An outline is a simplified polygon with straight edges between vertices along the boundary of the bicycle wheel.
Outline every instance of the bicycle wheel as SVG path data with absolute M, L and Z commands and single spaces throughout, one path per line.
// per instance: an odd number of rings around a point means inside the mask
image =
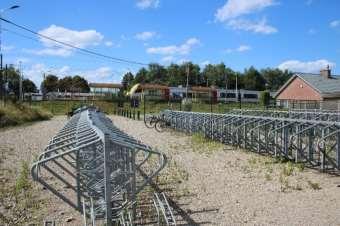
M 156 131 L 161 132 L 163 132 L 166 126 L 166 125 L 165 121 L 161 120 L 159 120 L 155 123 L 155 127 Z
M 154 117 L 148 117 L 150 118 L 146 118 L 144 122 L 146 127 L 151 129 L 152 128 L 155 126 L 156 120 Z

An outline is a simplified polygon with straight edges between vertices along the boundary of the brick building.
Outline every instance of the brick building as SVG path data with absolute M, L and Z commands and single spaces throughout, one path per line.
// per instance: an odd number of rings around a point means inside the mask
M 328 66 L 328 68 L 320 71 L 320 74 L 296 73 L 279 89 L 275 96 L 277 101 L 278 105 L 286 108 L 303 109 L 313 109 L 336 110 L 340 110 L 340 76 L 331 75 L 331 71 Z

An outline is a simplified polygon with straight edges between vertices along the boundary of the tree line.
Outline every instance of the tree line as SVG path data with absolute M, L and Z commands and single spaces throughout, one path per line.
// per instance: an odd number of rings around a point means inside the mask
M 163 66 L 159 64 L 153 63 L 146 67 L 141 68 L 138 72 L 134 74 L 130 72 L 126 73 L 121 80 L 125 91 L 135 84 L 140 83 L 149 83 L 160 84 L 170 86 L 186 86 L 187 78 L 187 72 L 189 72 L 188 81 L 189 86 L 214 86 L 222 88 L 236 89 L 236 77 L 237 79 L 238 89 L 256 90 L 260 91 L 263 90 L 276 91 L 291 77 L 292 73 L 286 70 L 285 71 L 275 68 L 269 68 L 258 70 L 252 66 L 246 69 L 242 72 L 235 71 L 228 67 L 223 63 L 217 64 L 209 64 L 202 68 L 198 65 L 190 62 L 183 64 L 172 64 L 168 66 Z M 90 90 L 88 82 L 86 79 L 78 75 L 59 78 L 56 75 L 50 74 L 45 76 L 41 84 L 40 89 L 43 94 L 50 92 L 77 92 L 88 93 Z M 1 95 L 8 94 L 13 94 L 18 97 L 20 92 L 20 72 L 12 66 L 0 72 L 0 81 Z M 33 93 L 38 91 L 36 85 L 30 80 L 26 78 L 22 80 L 23 93 Z
M 19 99 L 20 93 L 20 80 L 22 80 L 22 93 L 37 93 L 39 90 L 34 82 L 27 78 L 20 78 L 21 75 L 19 70 L 10 65 L 8 68 L 4 69 L 0 72 L 0 94 L 1 98 L 4 96 L 9 96 L 14 100 Z M 87 80 L 80 76 L 67 76 L 59 79 L 56 75 L 48 74 L 50 75 L 45 76 L 41 84 L 40 89 L 43 95 L 49 92 L 77 92 L 88 93 L 90 90 L 90 88 Z
M 213 86 L 221 88 L 236 89 L 236 78 L 237 80 L 237 86 L 239 89 L 256 90 L 260 91 L 263 90 L 276 91 L 291 77 L 292 73 L 287 70 L 282 70 L 275 68 L 269 68 L 258 70 L 252 66 L 244 70 L 244 72 L 237 72 L 228 67 L 224 63 L 216 64 L 209 64 L 202 68 L 198 65 L 191 62 L 179 65 L 177 64 L 172 64 L 166 67 L 158 64 L 151 64 L 147 67 L 143 67 L 135 74 L 129 72 L 124 75 L 122 80 L 122 84 L 125 90 L 138 83 L 153 83 L 171 86 L 186 86 L 187 78 L 187 73 L 189 73 L 188 80 L 189 86 Z
M 20 71 L 14 68 L 13 66 L 9 66 L 8 68 L 1 71 L 0 76 L 0 94 L 1 96 L 6 95 L 10 95 L 19 98 L 20 92 Z M 37 88 L 33 81 L 29 79 L 25 78 L 26 79 L 22 79 L 22 89 L 23 93 L 29 93 L 29 92 L 33 93 L 37 92 Z
M 66 76 L 62 78 L 59 78 L 55 75 L 50 74 L 46 76 L 45 75 L 44 79 L 41 84 L 41 91 L 44 95 L 44 93 L 53 92 L 72 92 L 87 93 L 91 90 L 90 89 L 88 82 L 86 79 L 78 75 L 71 77 L 73 76 Z

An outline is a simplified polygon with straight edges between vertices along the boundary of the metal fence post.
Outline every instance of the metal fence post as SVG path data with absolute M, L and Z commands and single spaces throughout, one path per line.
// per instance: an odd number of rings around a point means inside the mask
M 105 192 L 106 212 L 106 225 L 109 226 L 113 226 L 112 221 L 112 212 L 111 193 L 112 193 L 111 188 L 110 180 L 111 174 L 110 154 L 110 152 L 112 149 L 111 141 L 110 139 L 110 135 L 106 133 L 105 132 L 104 139 L 104 174 Z

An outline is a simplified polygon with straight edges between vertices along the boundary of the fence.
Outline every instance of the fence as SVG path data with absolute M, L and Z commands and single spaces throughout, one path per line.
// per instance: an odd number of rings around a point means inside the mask
M 102 113 L 97 111 L 93 108 L 78 109 L 62 130 L 51 140 L 49 144 L 32 167 L 31 172 L 33 179 L 41 184 L 55 195 L 84 215 L 84 224 L 90 223 L 94 225 L 98 222 L 104 222 L 109 226 L 114 224 L 127 225 L 134 225 L 136 221 L 136 197 L 151 180 L 165 167 L 167 160 L 165 155 L 152 149 L 122 132 L 112 124 L 111 120 Z
M 245 111 L 241 113 L 235 111 L 229 114 L 197 113 L 165 110 L 163 113 L 164 117 L 172 128 L 189 133 L 200 133 L 209 138 L 227 144 L 243 148 L 260 153 L 270 154 L 277 157 L 283 157 L 296 162 L 302 162 L 319 169 L 324 170 L 340 170 L 340 121 L 337 113 L 334 115 L 328 114 L 327 119 L 333 119 L 325 122 L 325 118 L 319 117 L 319 113 L 310 113 L 308 120 L 304 114 L 289 112 L 280 112 L 287 117 L 283 117 L 274 111 Z

